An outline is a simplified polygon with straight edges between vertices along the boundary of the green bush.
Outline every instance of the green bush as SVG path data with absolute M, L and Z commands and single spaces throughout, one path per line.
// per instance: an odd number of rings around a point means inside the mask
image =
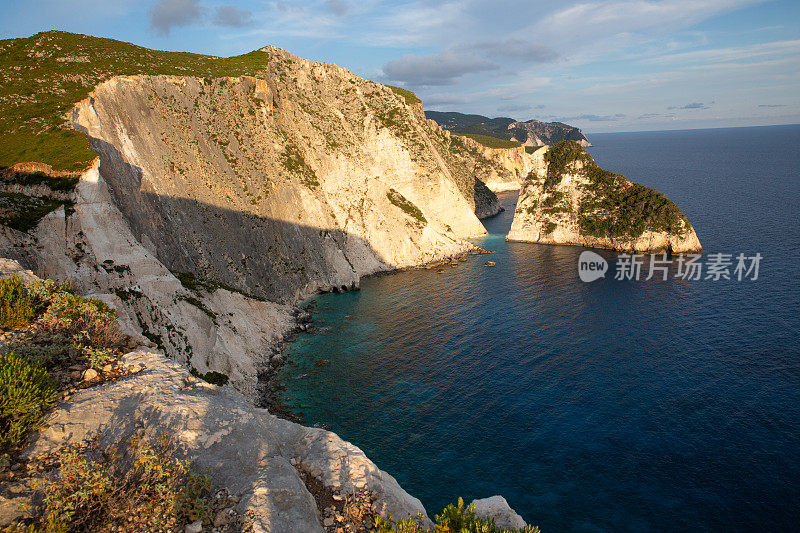
M 120 342 L 122 337 L 116 317 L 116 312 L 101 301 L 94 299 L 87 299 L 63 290 L 56 292 L 51 296 L 48 307 L 38 323 L 49 333 L 74 338 L 79 344 L 96 348 L 105 348 L 116 347 Z
M 196 368 L 192 367 L 190 370 L 190 374 L 209 383 L 220 386 L 223 386 L 227 384 L 229 380 L 229 378 L 226 374 L 215 371 L 210 371 L 204 374 L 200 373 Z
M 12 450 L 21 446 L 26 435 L 39 427 L 44 409 L 56 400 L 55 392 L 44 368 L 37 363 L 13 353 L 0 353 L 0 451 Z
M 59 456 L 60 468 L 55 478 L 45 482 L 44 519 L 48 531 L 112 531 L 121 528 L 127 531 L 175 531 L 186 523 L 200 519 L 207 524 L 211 518 L 210 481 L 208 477 L 194 472 L 186 461 L 178 459 L 171 441 L 163 437 L 146 444 L 137 437 L 108 450 L 101 449 L 96 438 L 70 447 Z
M 34 301 L 22 280 L 17 276 L 13 276 L 5 279 L 0 279 L 0 328 L 6 329 L 25 325 L 31 322 L 35 315 L 35 305 Z
M 540 529 L 536 526 L 527 526 L 521 529 L 508 529 L 497 526 L 492 519 L 485 519 L 475 516 L 474 505 L 464 506 L 463 498 L 459 498 L 457 505 L 449 504 L 440 515 L 435 516 L 435 525 L 431 528 L 422 528 L 417 520 L 411 519 L 402 520 L 398 522 L 393 521 L 390 517 L 386 518 L 376 517 L 377 533 L 540 533 Z
M 394 189 L 392 187 L 387 194 L 387 197 L 392 204 L 399 208 L 408 215 L 418 221 L 422 225 L 428 224 L 424 215 L 418 207 L 408 200 L 400 193 Z

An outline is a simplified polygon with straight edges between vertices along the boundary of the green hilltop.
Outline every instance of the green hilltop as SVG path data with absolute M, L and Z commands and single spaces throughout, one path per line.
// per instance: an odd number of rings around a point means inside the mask
M 51 165 L 55 170 L 81 171 L 97 156 L 88 149 L 87 136 L 72 129 L 66 119 L 67 114 L 75 103 L 85 98 L 96 85 L 116 75 L 152 74 L 222 77 L 253 74 L 266 65 L 270 58 L 269 54 L 259 51 L 228 58 L 222 58 L 192 53 L 157 51 L 115 40 L 59 31 L 47 31 L 29 37 L 0 41 L 0 69 L 2 80 L 0 87 L 0 168 L 23 162 L 39 162 Z
M 55 171 L 78 172 L 87 167 L 96 156 L 88 147 L 86 135 L 71 128 L 67 116 L 73 105 L 86 97 L 96 85 L 117 75 L 176 75 L 213 78 L 231 76 L 255 75 L 267 67 L 274 56 L 263 50 L 226 58 L 183 52 L 158 51 L 115 40 L 59 31 L 47 31 L 25 38 L 0 40 L 0 168 L 24 162 L 37 162 L 51 165 Z M 410 105 L 421 103 L 414 93 L 397 87 L 391 89 Z

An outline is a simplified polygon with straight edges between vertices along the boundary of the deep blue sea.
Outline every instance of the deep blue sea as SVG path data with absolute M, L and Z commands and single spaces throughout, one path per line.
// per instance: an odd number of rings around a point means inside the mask
M 797 531 L 800 520 L 800 126 L 590 135 L 591 152 L 601 166 L 664 192 L 688 215 L 707 253 L 763 254 L 758 280 L 682 280 L 618 281 L 613 279 L 615 254 L 599 252 L 613 263 L 606 278 L 587 284 L 578 279 L 577 264 L 581 248 L 504 242 L 516 201 L 515 193 L 502 196 L 506 212 L 484 222 L 490 235 L 476 242 L 497 254 L 475 257 L 438 275 L 435 270 L 404 272 L 363 280 L 361 292 L 321 295 L 306 302 L 314 314 L 315 333 L 302 335 L 287 349 L 289 362 L 280 373 L 285 404 L 311 424 L 323 424 L 363 449 L 378 466 L 394 475 L 405 489 L 422 500 L 431 516 L 462 495 L 466 501 L 501 493 L 528 522 L 539 525 L 544 532 L 653 531 Z

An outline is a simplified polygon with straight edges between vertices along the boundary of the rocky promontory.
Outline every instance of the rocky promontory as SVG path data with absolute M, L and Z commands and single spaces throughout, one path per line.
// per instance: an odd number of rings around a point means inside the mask
M 519 197 L 513 222 L 506 240 L 550 244 L 566 244 L 633 252 L 658 251 L 681 253 L 702 252 L 702 247 L 694 229 L 686 217 L 674 203 L 654 189 L 633 183 L 623 176 L 600 168 L 588 152 L 576 142 L 567 141 L 557 144 L 544 154 L 547 167 L 545 175 L 531 173 L 525 181 Z

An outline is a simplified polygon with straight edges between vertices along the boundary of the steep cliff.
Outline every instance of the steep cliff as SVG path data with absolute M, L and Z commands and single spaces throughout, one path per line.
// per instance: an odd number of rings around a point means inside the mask
M 544 155 L 548 170 L 544 176 L 532 174 L 526 179 L 518 200 L 514 218 L 507 240 L 553 244 L 569 244 L 626 251 L 669 251 L 677 253 L 702 251 L 702 247 L 692 226 L 676 205 L 656 190 L 630 182 L 623 176 L 601 169 L 581 146 L 574 142 L 564 142 L 556 145 Z
M 252 402 L 259 372 L 282 361 L 274 348 L 302 321 L 292 303 L 316 291 L 354 289 L 365 274 L 437 260 L 475 248 L 465 238 L 486 233 L 474 212 L 487 217 L 499 208 L 496 196 L 476 178 L 472 152 L 453 150 L 451 136 L 426 120 L 420 102 L 409 92 L 361 79 L 335 65 L 314 63 L 270 47 L 231 59 L 153 51 L 125 43 L 60 32 L 48 32 L 28 38 L 0 41 L 0 165 L 7 167 L 0 176 L 0 256 L 13 258 L 43 277 L 71 281 L 76 292 L 98 298 L 117 310 L 121 327 L 133 344 L 148 347 L 126 355 L 125 362 L 147 369 L 136 377 L 81 391 L 50 414 L 48 431 L 39 434 L 31 453 L 48 452 L 103 428 L 120 438 L 168 431 L 187 448 L 188 457 L 210 471 L 215 481 L 237 491 L 256 531 L 318 531 L 323 510 L 304 484 L 306 478 L 337 493 L 368 489 L 374 498 L 373 512 L 403 517 L 425 512 L 421 505 L 352 445 L 327 432 L 292 424 L 248 405 L 236 391 L 216 388 L 190 376 L 218 372 Z
M 116 77 L 100 85 L 74 109 L 73 123 L 89 135 L 91 148 L 102 156 L 100 169 L 137 238 L 173 271 L 189 272 L 260 297 L 288 302 L 320 290 L 357 286 L 362 275 L 439 259 L 462 251 L 471 246 L 460 239 L 486 233 L 474 214 L 474 180 L 465 167 L 443 144 L 444 136 L 425 122 L 420 105 L 410 105 L 390 88 L 357 77 L 334 65 L 315 64 L 274 48 L 263 49 L 268 67 L 257 77 L 200 78 L 160 76 Z

